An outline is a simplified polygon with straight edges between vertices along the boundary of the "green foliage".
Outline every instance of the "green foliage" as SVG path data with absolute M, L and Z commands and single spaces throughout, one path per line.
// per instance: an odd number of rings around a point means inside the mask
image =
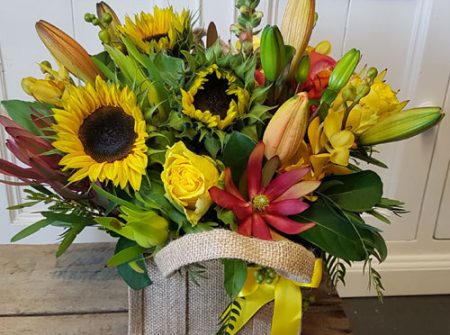
M 109 259 L 107 263 L 107 266 L 112 267 L 117 266 L 134 261 L 138 259 L 142 258 L 142 255 L 147 249 L 140 246 L 136 244 L 127 248 L 125 248 L 121 250 Z
M 37 186 L 33 189 L 27 189 L 23 192 L 26 194 L 26 199 L 30 201 L 18 206 L 15 206 L 10 209 L 16 209 L 43 203 L 48 206 L 48 211 L 40 212 L 45 218 L 25 228 L 14 236 L 10 241 L 15 242 L 21 240 L 47 226 L 63 227 L 65 230 L 61 235 L 62 240 L 56 254 L 57 257 L 61 256 L 70 246 L 73 242 L 78 234 L 86 227 L 95 225 L 94 217 L 102 213 L 85 199 L 81 198 L 77 200 L 67 200 L 52 192 L 43 186 Z
M 43 135 L 42 130 L 37 127 L 32 120 L 32 116 L 36 116 L 41 117 L 41 116 L 48 117 L 51 115 L 51 109 L 50 105 L 37 102 L 32 102 L 16 100 L 6 100 L 1 102 L 2 106 L 4 107 L 11 119 L 20 125 L 25 129 L 38 136 Z
M 351 150 L 350 153 L 351 157 L 376 166 L 379 167 L 384 168 L 388 168 L 388 166 L 382 162 L 376 159 L 372 156 L 373 151 L 372 147 L 357 147 L 359 148 L 355 150 Z
M 380 178 L 375 172 L 369 171 L 360 171 L 362 172 L 353 173 L 348 175 L 334 176 L 327 178 L 319 189 L 318 194 L 323 193 L 337 205 L 342 209 L 353 212 L 362 212 L 371 210 L 381 199 L 383 191 L 383 185 Z
M 225 290 L 228 295 L 232 300 L 236 298 L 238 294 L 241 290 L 247 278 L 247 262 L 237 259 L 223 259 L 222 262 L 224 266 L 224 286 Z
M 147 272 L 145 264 L 143 260 L 138 260 L 136 261 L 119 265 L 117 268 L 119 274 L 129 287 L 135 290 L 139 290 L 144 288 L 152 284 L 152 282 Z M 120 237 L 116 245 L 115 254 L 121 253 L 120 252 L 137 244 L 133 241 L 127 240 L 126 238 Z M 135 263 L 140 269 L 144 269 L 142 273 L 135 271 L 135 266 L 131 263 Z
M 222 160 L 225 166 L 230 168 L 232 172 L 233 178 L 236 184 L 238 184 L 239 180 L 243 174 L 247 167 L 248 159 L 256 144 L 252 139 L 245 135 L 239 132 L 233 132 L 229 138 L 225 146 Z
M 29 236 L 43 228 L 46 227 L 52 223 L 52 221 L 47 219 L 44 219 L 28 226 L 15 235 L 11 238 L 11 242 L 16 242 L 25 238 Z
M 234 326 L 242 310 L 242 304 L 245 300 L 245 298 L 241 298 L 239 297 L 234 300 L 227 306 L 225 310 L 222 314 L 219 319 L 219 329 L 216 335 L 230 335 L 230 330 L 234 330 L 235 326 Z
M 197 263 L 198 264 L 191 264 L 185 267 L 187 272 L 188 278 L 189 280 L 197 286 L 200 287 L 200 280 L 202 279 L 206 279 L 208 278 L 207 274 L 207 270 L 205 266 Z
M 373 288 L 376 292 L 379 300 L 383 303 L 383 291 L 385 290 L 383 286 L 381 278 L 381 274 L 373 268 L 372 262 L 372 258 L 369 258 L 365 261 L 364 266 L 364 272 L 368 269 L 368 275 L 369 279 L 368 286 L 369 291 Z
M 347 271 L 347 266 L 351 266 L 350 262 L 340 259 L 329 254 L 326 254 L 325 260 L 325 264 L 327 271 L 329 275 L 328 279 L 329 283 L 332 287 L 336 287 L 341 282 L 345 287 L 345 278 Z

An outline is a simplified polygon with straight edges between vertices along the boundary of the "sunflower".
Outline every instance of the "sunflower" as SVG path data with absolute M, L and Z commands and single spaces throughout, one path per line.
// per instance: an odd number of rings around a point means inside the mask
M 172 6 L 161 9 L 155 6 L 153 14 L 142 12 L 134 17 L 134 22 L 130 17 L 126 17 L 124 25 L 118 28 L 123 34 L 131 39 L 140 50 L 146 53 L 155 52 L 162 50 L 169 50 L 173 49 L 179 37 L 183 35 L 190 25 L 190 19 L 189 12 L 184 10 L 180 13 L 174 12 Z
M 75 182 L 88 177 L 92 181 L 100 181 L 111 180 L 115 186 L 119 185 L 123 190 L 129 183 L 134 190 L 138 190 L 147 166 L 146 125 L 142 113 L 137 104 L 135 94 L 127 87 L 120 89 L 118 85 L 108 85 L 98 76 L 93 87 L 90 83 L 85 87 L 68 86 L 62 98 L 62 109 L 53 109 L 55 122 L 53 128 L 56 133 L 56 139 L 53 143 L 54 147 L 65 153 L 59 164 L 63 166 L 63 171 L 76 170 L 69 178 L 69 182 Z
M 205 70 L 198 73 L 192 85 L 188 91 L 181 89 L 182 97 L 182 103 L 183 113 L 206 124 L 210 128 L 217 128 L 221 130 L 232 124 L 236 117 L 245 113 L 248 108 L 250 97 L 249 91 L 239 86 L 238 79 L 233 73 L 220 69 L 215 63 Z

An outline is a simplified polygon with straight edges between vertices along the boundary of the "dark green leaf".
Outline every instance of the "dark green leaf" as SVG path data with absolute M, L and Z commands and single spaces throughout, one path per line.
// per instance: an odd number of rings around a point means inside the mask
M 256 144 L 254 141 L 247 136 L 239 132 L 234 132 L 230 137 L 227 142 L 224 149 L 223 160 L 224 165 L 231 169 L 234 181 L 237 185 L 241 177 L 247 167 L 248 159 L 250 155 Z
M 350 151 L 351 158 L 352 157 L 358 159 L 367 163 L 370 164 L 383 168 L 388 168 L 388 166 L 382 162 L 374 158 L 365 151 L 364 148 L 362 148 L 358 150 L 354 150 Z
M 15 235 L 11 238 L 11 242 L 16 242 L 25 238 L 45 227 L 51 224 L 51 221 L 47 219 L 43 219 L 33 224 L 28 226 Z
M 347 175 L 335 176 L 328 178 L 323 184 L 322 188 L 328 188 L 323 193 L 342 209 L 354 212 L 362 212 L 371 210 L 381 199 L 383 191 L 383 185 L 379 176 L 375 172 L 367 170 Z M 326 185 L 331 182 L 335 184 L 331 188 Z M 340 184 L 336 184 L 337 180 Z
M 243 287 L 247 277 L 247 263 L 244 261 L 236 259 L 223 259 L 222 262 L 224 265 L 224 286 L 225 290 L 231 299 L 235 299 L 236 297 Z
M 366 259 L 366 254 L 363 243 L 360 240 L 355 230 L 349 222 L 340 216 L 321 199 L 318 199 L 308 210 L 294 218 L 301 222 L 315 222 L 317 226 L 302 233 L 300 237 L 336 257 L 349 261 L 361 261 Z
M 138 266 L 144 269 L 144 273 L 139 273 L 135 271 L 127 264 L 122 264 L 117 267 L 119 274 L 122 278 L 128 285 L 131 289 L 138 290 L 142 289 L 152 284 L 152 282 L 148 274 L 144 261 L 138 260 L 137 262 Z M 115 251 L 116 254 L 125 249 L 134 246 L 136 242 L 128 240 L 124 238 L 120 238 L 117 243 Z

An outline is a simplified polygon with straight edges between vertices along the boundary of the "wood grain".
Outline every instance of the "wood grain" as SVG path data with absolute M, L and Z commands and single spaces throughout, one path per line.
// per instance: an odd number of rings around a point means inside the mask
M 44 316 L 26 317 L 20 316 L 0 317 L 0 335 L 127 335 L 127 327 L 128 317 L 127 313 L 106 313 L 104 314 L 63 315 L 59 316 Z
M 40 246 L 8 245 L 0 246 L 0 335 L 126 335 L 128 323 L 127 287 L 117 275 L 115 269 L 104 268 L 106 261 L 113 253 L 113 244 L 105 243 L 103 244 L 78 244 L 71 247 L 66 254 L 57 259 L 55 256 L 56 246 L 52 245 Z M 352 334 L 348 320 L 342 308 L 341 299 L 323 284 L 320 289 L 303 293 L 316 295 L 316 300 L 304 315 L 302 335 L 335 335 Z
M 95 313 L 104 312 L 127 312 L 127 288 L 118 276 L 115 269 L 104 268 L 106 261 L 113 253 L 113 244 L 104 244 L 74 245 L 60 258 L 55 258 L 56 246 L 50 245 L 40 246 L 6 245 L 0 247 L 0 316 L 21 315 L 38 315 Z

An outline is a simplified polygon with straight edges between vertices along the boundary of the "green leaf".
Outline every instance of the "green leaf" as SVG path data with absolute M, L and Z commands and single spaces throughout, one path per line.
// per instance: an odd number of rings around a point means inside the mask
M 235 299 L 243 287 L 247 277 L 247 263 L 244 261 L 236 259 L 223 259 L 222 262 L 224 265 L 224 287 L 226 292 L 231 299 Z
M 138 260 L 136 262 L 140 269 L 144 269 L 144 273 L 139 273 L 133 270 L 133 268 L 128 264 L 122 264 L 117 267 L 119 274 L 131 289 L 138 290 L 142 289 L 152 284 L 152 282 L 148 274 L 144 261 Z M 120 238 L 117 243 L 115 251 L 115 255 L 119 253 L 123 250 L 132 247 L 136 243 L 125 238 Z
M 125 206 L 132 209 L 139 210 L 140 208 L 132 203 L 122 199 L 108 192 L 102 188 L 95 184 L 91 184 L 92 187 L 95 191 L 98 194 L 113 202 L 117 205 Z
M 361 148 L 357 150 L 351 150 L 350 153 L 351 157 L 358 159 L 367 163 L 370 164 L 383 168 L 388 168 L 388 166 L 379 160 L 376 159 L 369 155 L 364 148 Z
M 112 217 L 99 217 L 95 219 L 96 222 L 108 230 L 113 232 L 121 236 L 133 241 L 135 240 L 134 233 L 133 229 L 120 221 L 116 218 Z
M 221 145 L 220 140 L 215 137 L 211 135 L 210 136 L 206 136 L 204 141 L 205 147 L 206 149 L 213 159 L 215 159 L 217 155 L 221 148 Z
M 29 236 L 43 228 L 51 224 L 51 220 L 45 219 L 43 219 L 33 224 L 28 226 L 15 235 L 11 238 L 11 242 L 16 242 L 25 238 Z
M 32 201 L 24 203 L 19 204 L 14 206 L 11 206 L 6 209 L 10 210 L 16 210 L 25 208 L 34 206 L 35 205 L 43 201 L 41 200 L 35 200 L 37 201 Z
M 230 137 L 225 145 L 223 157 L 223 162 L 226 166 L 230 168 L 234 179 L 235 183 L 238 184 L 241 177 L 247 167 L 248 159 L 256 144 L 252 139 L 245 135 L 239 132 L 234 132 Z
M 339 215 L 336 211 L 319 198 L 309 209 L 298 216 L 293 218 L 301 222 L 316 222 L 316 226 L 300 234 L 301 238 L 317 246 L 326 252 L 336 257 L 349 261 L 361 261 L 366 259 L 366 252 L 364 246 L 357 233 L 350 223 Z
M 142 258 L 142 255 L 147 249 L 135 244 L 136 245 L 123 249 L 110 258 L 107 263 L 107 266 L 112 267 L 127 263 L 134 261 L 139 258 Z
M 374 172 L 368 170 L 346 175 L 328 177 L 319 190 L 320 194 L 325 187 L 327 192 L 322 192 L 342 209 L 354 212 L 359 212 L 370 211 L 381 199 L 383 191 L 383 185 L 379 176 Z M 328 187 L 330 182 L 334 184 L 332 187 Z M 337 181 L 341 184 L 336 184 Z
M 1 103 L 11 118 L 13 120 L 27 130 L 34 134 L 39 136 L 43 134 L 41 130 L 36 126 L 32 120 L 31 115 L 35 115 L 34 110 L 41 114 L 45 116 L 51 115 L 50 105 L 45 104 L 37 102 L 32 102 L 17 100 L 6 100 L 1 102 Z
M 83 223 L 74 223 L 69 229 L 64 232 L 63 236 L 64 236 L 62 241 L 60 244 L 56 253 L 56 257 L 60 257 L 70 246 L 73 242 L 78 234 L 82 232 L 82 230 L 87 226 Z

